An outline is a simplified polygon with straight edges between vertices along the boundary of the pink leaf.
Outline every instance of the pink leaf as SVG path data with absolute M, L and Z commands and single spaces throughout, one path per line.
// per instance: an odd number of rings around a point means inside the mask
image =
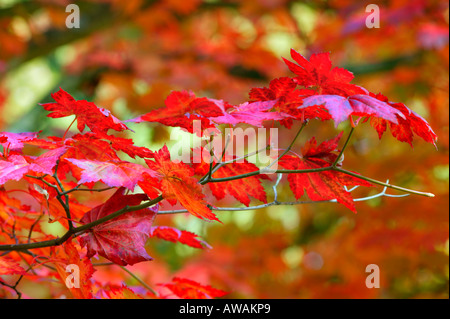
M 11 132 L 0 132 L 0 143 L 3 147 L 8 148 L 12 150 L 21 150 L 24 146 L 24 142 L 32 140 L 37 137 L 38 133 L 34 132 L 13 133 Z
M 199 236 L 190 232 L 177 229 L 172 227 L 164 226 L 156 226 L 151 228 L 150 236 L 173 242 L 179 242 L 188 246 L 195 248 L 201 248 L 199 249 L 208 248 L 212 248 L 207 243 L 197 238 Z
M 154 171 L 138 164 L 124 161 L 117 161 L 103 162 L 91 160 L 65 159 L 68 161 L 82 169 L 81 179 L 79 180 L 79 184 L 102 181 L 105 184 L 111 187 L 125 187 L 131 190 L 135 188 L 136 184 L 143 179 L 143 174 L 146 173 L 152 177 L 156 177 L 158 174 Z
M 337 95 L 315 95 L 307 97 L 303 100 L 303 104 L 298 109 L 302 109 L 319 105 L 324 105 L 334 120 L 336 128 L 340 122 L 342 122 L 348 119 L 350 115 L 369 116 L 379 117 L 397 124 L 398 123 L 397 116 L 404 118 L 406 117 L 399 111 L 388 104 L 368 95 L 359 94 L 348 97 L 348 98 Z

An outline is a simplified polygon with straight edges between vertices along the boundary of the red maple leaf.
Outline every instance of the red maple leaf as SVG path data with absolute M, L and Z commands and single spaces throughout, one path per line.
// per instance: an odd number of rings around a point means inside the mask
M 172 283 L 160 284 L 160 285 L 169 289 L 178 297 L 184 299 L 211 299 L 224 296 L 229 293 L 222 290 L 217 289 L 212 287 L 208 285 L 203 285 L 195 281 L 189 279 L 176 277 L 172 279 Z
M 89 258 L 93 256 L 97 253 L 117 264 L 122 265 L 133 264 L 143 261 L 152 259 L 147 253 L 144 246 L 150 234 L 153 221 L 156 216 L 158 210 L 158 206 L 152 207 L 126 213 L 120 216 L 93 227 L 89 230 L 87 234 L 79 238 L 81 246 L 87 246 L 88 251 L 87 255 Z M 121 187 L 104 203 L 94 208 L 85 214 L 81 220 L 82 223 L 86 224 L 107 216 L 128 206 L 133 206 L 138 205 L 143 201 L 149 198 L 144 194 L 140 194 L 124 195 L 125 188 Z
M 10 180 L 20 180 L 23 176 L 29 172 L 33 172 L 51 175 L 53 174 L 53 169 L 60 158 L 67 150 L 64 146 L 57 149 L 51 150 L 37 157 L 14 155 L 9 156 L 6 161 L 0 159 L 0 186 Z
M 3 275 L 25 275 L 27 274 L 24 268 L 21 267 L 16 261 L 9 257 L 5 256 L 0 256 L 0 276 Z
M 113 149 L 111 149 L 111 144 L 99 138 L 98 135 L 92 132 L 88 132 L 84 134 L 76 134 L 70 138 L 66 138 L 63 142 L 65 146 L 70 146 L 68 151 L 65 155 L 65 158 L 86 159 L 92 160 L 103 161 L 115 160 L 119 161 L 120 159 L 117 155 Z
M 75 245 L 70 241 L 63 243 L 64 253 L 60 253 L 60 259 L 55 262 L 56 269 L 63 283 L 67 286 L 67 280 L 70 280 L 69 276 L 73 270 L 67 271 L 67 265 L 77 265 L 77 274 L 80 276 L 77 279 L 79 286 L 75 286 L 68 289 L 76 299 L 90 299 L 93 297 L 92 290 L 92 284 L 90 280 L 95 270 L 89 258 L 85 257 L 81 257 Z
M 162 177 L 155 187 L 161 190 L 163 196 L 170 204 L 174 205 L 177 201 L 193 215 L 202 219 L 216 220 L 219 221 L 213 213 L 204 199 L 204 195 L 202 192 L 202 187 L 194 176 L 194 169 L 182 162 L 175 163 L 170 160 L 170 154 L 166 145 L 158 151 L 154 153 L 154 161 L 149 160 L 145 160 L 150 169 L 159 173 Z M 152 197 L 153 193 L 148 195 Z
M 122 138 L 123 137 L 118 137 L 111 135 L 103 134 L 98 136 L 110 142 L 111 147 L 115 150 L 124 152 L 128 155 L 133 158 L 137 157 L 144 158 L 148 158 L 152 156 L 153 152 L 148 149 L 149 148 L 144 147 L 140 147 L 135 145 L 132 139 Z
M 431 143 L 436 147 L 437 137 L 428 122 L 419 115 L 401 103 L 394 103 L 389 101 L 388 98 L 381 94 L 376 94 L 378 95 L 370 94 L 379 100 L 388 104 L 392 107 L 401 112 L 404 116 L 403 118 L 399 117 L 398 119 L 398 123 L 391 122 L 381 118 L 371 117 L 370 122 L 373 127 L 377 130 L 380 140 L 389 125 L 392 134 L 397 140 L 409 143 L 412 147 L 412 142 L 414 137 L 414 133 L 424 139 L 426 142 Z
M 132 290 L 124 285 L 120 286 L 122 287 L 112 287 L 108 290 L 104 290 L 102 291 L 108 300 L 109 299 L 143 299 L 142 295 L 137 294 Z
M 275 105 L 276 101 L 261 101 L 259 102 L 249 103 L 247 102 L 237 106 L 228 107 L 226 111 L 223 107 L 224 111 L 224 115 L 216 117 L 212 117 L 210 120 L 217 124 L 229 124 L 235 126 L 242 123 L 249 124 L 255 126 L 261 127 L 264 121 L 273 120 L 283 120 L 290 115 L 274 111 L 271 111 Z M 217 104 L 222 104 L 223 106 L 223 101 L 218 101 Z
M 335 199 L 340 203 L 356 213 L 354 203 L 350 192 L 344 189 L 344 186 L 373 186 L 364 180 L 336 171 L 330 170 L 326 171 L 309 173 L 295 173 L 288 174 L 288 179 L 290 187 L 296 199 L 302 198 L 305 191 L 310 199 L 314 201 L 319 201 Z M 332 152 L 337 150 L 339 140 L 342 136 L 342 132 L 336 137 L 322 143 L 318 146 L 315 138 L 312 138 L 305 146 L 302 152 L 302 157 L 288 155 L 283 157 L 278 164 L 288 170 L 314 169 L 328 167 L 335 161 L 338 155 Z
M 198 239 L 198 235 L 194 234 L 194 233 L 166 226 L 156 226 L 151 228 L 150 237 L 157 237 L 164 240 L 176 243 L 177 242 L 181 243 L 194 248 L 198 248 L 202 249 L 207 248 L 212 248 L 207 243 L 202 240 Z
M 243 204 L 249 207 L 250 201 L 250 196 L 255 198 L 267 204 L 267 198 L 265 190 L 261 183 L 261 179 L 271 179 L 266 175 L 257 175 L 242 179 L 238 179 L 230 181 L 217 183 L 208 183 L 208 185 L 215 197 L 219 200 L 223 199 L 227 194 L 232 196 Z M 244 159 L 238 162 L 232 162 L 221 167 L 211 175 L 214 178 L 222 178 L 234 176 L 256 171 L 258 170 L 258 167 Z M 209 163 L 210 153 L 202 151 L 202 163 L 194 163 L 193 165 L 196 174 L 202 176 L 206 175 L 209 171 L 210 166 Z M 233 159 L 237 158 L 233 155 Z M 226 155 L 227 159 L 230 156 Z M 212 163 L 215 164 L 216 160 Z
M 147 121 L 150 122 L 158 122 L 167 126 L 178 127 L 186 129 L 188 132 L 193 133 L 194 128 L 193 124 L 195 120 L 201 121 L 201 129 L 211 128 L 215 127 L 209 118 L 214 117 L 223 116 L 223 111 L 214 101 L 207 98 L 197 98 L 193 92 L 181 91 L 174 91 L 165 99 L 165 107 L 154 110 L 135 119 L 129 120 L 129 122 L 134 122 L 138 123 Z
M 252 88 L 249 94 L 251 100 L 260 101 L 266 101 L 275 100 L 280 98 L 289 94 L 296 89 L 298 85 L 296 81 L 288 77 L 280 77 L 282 78 L 277 78 L 270 81 L 269 87 L 257 88 Z
M 354 77 L 350 71 L 336 67 L 332 68 L 332 64 L 329 52 L 325 53 L 312 54 L 309 61 L 302 55 L 293 49 L 291 49 L 291 57 L 299 64 L 296 64 L 284 58 L 283 59 L 291 71 L 298 76 L 294 79 L 298 84 L 307 88 L 313 88 L 317 93 L 315 94 L 322 94 L 346 96 L 358 94 L 365 94 L 366 92 L 363 88 L 349 83 Z
M 298 108 L 303 105 L 303 99 L 308 96 L 314 95 L 316 93 L 309 89 L 297 89 L 297 83 L 293 79 L 286 77 L 282 77 L 271 81 L 268 88 L 253 88 L 250 92 L 250 99 L 253 101 L 271 101 L 275 102 L 274 109 L 279 113 L 285 115 L 285 119 L 280 120 L 280 124 L 291 129 L 294 119 L 302 121 L 314 118 L 318 118 L 324 121 L 332 118 L 324 106 L 319 105 L 302 109 Z
M 76 100 L 66 92 L 60 88 L 58 92 L 51 94 L 52 97 L 57 103 L 48 103 L 42 104 L 44 109 L 51 112 L 51 113 L 46 116 L 53 118 L 60 118 L 75 115 L 77 120 L 77 127 L 81 133 L 84 129 L 87 125 L 91 131 L 105 133 L 110 129 L 118 131 L 128 130 L 128 127 L 115 117 L 108 110 L 97 107 L 94 103 L 83 100 Z

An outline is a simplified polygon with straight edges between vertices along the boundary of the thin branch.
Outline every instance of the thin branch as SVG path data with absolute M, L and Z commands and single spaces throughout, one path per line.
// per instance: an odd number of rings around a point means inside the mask
M 80 184 L 74 188 L 61 193 L 61 195 L 66 195 L 73 192 L 78 191 L 95 192 L 102 192 L 113 189 L 115 187 L 109 187 L 98 189 L 78 188 L 82 185 Z
M 226 151 L 229 145 L 229 143 L 231 140 L 231 136 L 229 133 L 226 138 L 225 144 L 222 150 L 222 152 L 220 158 L 217 158 L 214 151 L 214 154 L 213 152 L 214 157 L 217 161 L 218 162 L 214 165 L 216 166 L 222 163 L 224 157 L 226 153 Z
M 431 193 L 427 192 L 422 192 L 401 187 L 389 184 L 367 177 L 357 174 L 339 167 L 327 166 L 329 167 L 324 167 L 313 169 L 286 170 L 282 169 L 278 170 L 265 170 L 263 169 L 239 175 L 221 178 L 212 178 L 209 182 L 213 182 L 217 183 L 230 181 L 238 179 L 245 178 L 261 174 L 274 173 L 292 174 L 293 173 L 314 173 L 327 171 L 334 170 L 372 183 L 394 189 L 404 192 L 428 197 L 435 197 L 435 195 Z
M 341 159 L 344 153 L 345 149 L 346 149 L 353 134 L 355 129 L 356 128 L 352 127 L 348 136 L 344 144 L 344 145 L 339 154 L 332 165 L 334 167 L 336 167 L 342 161 Z
M 277 201 L 278 195 L 277 188 L 278 186 L 280 181 L 281 181 L 283 174 L 279 173 L 277 176 L 277 178 L 276 182 L 273 186 L 274 198 L 273 202 L 279 202 Z
M 265 169 L 269 169 L 276 163 L 286 154 L 290 151 L 295 142 L 301 133 L 305 126 L 306 126 L 307 122 L 303 122 L 296 135 L 290 144 L 280 156 L 274 161 L 266 167 L 265 168 Z
M 125 267 L 123 266 L 119 266 L 120 268 L 126 272 L 133 278 L 136 280 L 144 287 L 156 296 L 160 295 L 151 287 L 136 275 L 129 270 Z
M 264 204 L 246 207 L 212 207 L 211 210 L 220 211 L 245 211 L 261 209 L 266 208 L 272 206 L 287 206 L 307 204 L 326 203 L 336 203 L 337 201 L 336 199 L 315 201 L 310 200 L 302 201 L 285 201 L 281 202 L 277 201 L 275 196 L 275 199 L 271 202 Z M 409 196 L 409 194 L 397 195 L 387 194 L 386 192 L 387 186 L 381 192 L 374 195 L 352 199 L 356 202 L 371 200 L 380 197 L 402 197 Z M 176 210 L 159 211 L 158 214 L 166 215 L 171 214 L 187 213 L 188 211 L 184 209 Z
M 213 166 L 214 158 L 213 153 L 214 155 L 213 147 L 212 142 L 213 144 L 213 136 L 215 135 L 211 135 L 210 140 L 210 149 L 209 151 L 210 155 L 210 159 L 208 175 L 207 179 L 210 180 L 212 175 Z
M 211 148 L 210 153 L 210 167 L 208 173 L 199 180 L 200 185 L 203 181 L 205 183 L 211 180 L 212 174 L 216 171 L 221 167 L 223 166 L 223 162 L 222 161 L 224 157 L 229 144 L 231 137 L 229 133 L 228 135 L 225 142 L 225 143 L 220 159 L 219 159 L 215 156 L 215 152 L 213 152 Z M 213 161 L 213 155 L 216 160 L 217 160 L 216 165 L 215 163 L 213 167 L 212 165 Z
M 55 166 L 53 177 L 57 183 L 59 187 L 59 191 L 57 188 L 57 195 L 56 197 L 64 209 L 65 211 L 68 222 L 69 230 L 71 230 L 74 228 L 71 215 L 70 208 L 69 196 L 66 194 L 62 195 L 65 191 L 65 190 L 60 180 L 57 175 L 58 165 L 59 167 L 60 160 L 58 159 Z M 65 199 L 65 204 L 62 200 L 62 197 L 66 198 Z
M 364 180 L 375 184 L 387 187 L 393 189 L 412 194 L 424 196 L 429 197 L 434 197 L 436 196 L 432 193 L 426 192 L 422 192 L 405 188 L 399 186 L 393 185 L 386 183 L 367 177 L 360 175 L 357 174 L 347 170 L 338 167 L 334 167 L 333 170 Z
M 222 162 L 220 163 L 220 167 L 217 167 L 217 169 L 213 170 L 213 172 L 222 166 L 243 160 L 251 156 L 256 155 L 263 151 L 270 149 L 270 145 L 267 145 L 267 146 L 258 150 L 252 152 L 240 157 L 228 160 L 229 161 Z
M 55 189 L 55 190 L 59 191 L 57 186 L 52 184 L 48 182 L 44 179 L 47 175 L 40 176 L 36 176 L 30 175 L 26 174 L 28 175 L 24 175 L 27 177 L 39 180 L 41 181 L 48 186 Z
M 22 295 L 22 294 L 17 288 L 18 283 L 19 285 L 21 278 L 24 276 L 20 276 L 19 280 L 13 285 L 10 285 L 2 281 L 0 281 L 0 285 L 6 286 L 7 287 L 13 290 L 14 290 L 17 295 L 17 299 L 21 299 Z

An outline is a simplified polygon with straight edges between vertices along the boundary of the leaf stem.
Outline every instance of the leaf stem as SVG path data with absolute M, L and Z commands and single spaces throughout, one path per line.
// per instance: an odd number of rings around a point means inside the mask
M 346 149 L 353 134 L 355 129 L 356 128 L 352 127 L 348 136 L 344 144 L 344 145 L 339 154 L 332 165 L 332 167 L 336 168 L 339 163 L 340 162 L 345 150 Z
M 71 127 L 77 119 L 76 115 L 74 119 L 66 130 L 62 138 L 64 140 L 66 136 L 66 135 L 70 129 Z
M 303 122 L 297 133 L 294 138 L 290 144 L 285 150 L 277 159 L 267 166 L 266 165 L 265 169 L 269 169 L 276 163 L 286 154 L 290 151 L 295 142 L 301 133 L 304 128 L 307 124 L 307 122 Z
M 119 265 L 120 268 L 126 272 L 133 278 L 137 281 L 144 287 L 152 293 L 157 296 L 159 295 L 156 291 L 141 279 L 136 275 L 125 267 Z

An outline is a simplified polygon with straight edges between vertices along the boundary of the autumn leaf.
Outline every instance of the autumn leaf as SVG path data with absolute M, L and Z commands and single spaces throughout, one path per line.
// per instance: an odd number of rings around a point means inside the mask
M 91 278 L 95 270 L 89 258 L 80 256 L 79 252 L 75 246 L 71 241 L 68 241 L 63 244 L 64 251 L 59 254 L 60 259 L 55 262 L 56 269 L 63 284 L 68 287 L 74 298 L 79 299 L 91 299 L 93 296 Z M 75 286 L 72 287 L 67 286 L 68 281 Z M 73 277 L 76 275 L 80 276 L 77 278 Z M 73 274 L 72 278 L 68 277 Z M 78 288 L 75 283 L 79 284 Z M 71 266 L 71 268 L 67 268 L 67 266 Z
M 235 126 L 242 123 L 249 124 L 254 126 L 261 127 L 264 121 L 268 121 L 270 120 L 275 121 L 282 120 L 291 116 L 279 112 L 271 111 L 275 105 L 276 101 L 263 101 L 259 102 L 249 103 L 248 102 L 235 106 L 227 108 L 226 112 L 224 108 L 224 115 L 216 117 L 211 117 L 211 121 L 218 124 L 229 124 Z M 219 103 L 224 104 L 220 101 Z
M 317 94 L 347 96 L 358 94 L 364 94 L 367 92 L 362 88 L 350 83 L 354 77 L 350 71 L 336 67 L 332 68 L 332 64 L 329 52 L 325 53 L 312 54 L 309 60 L 293 49 L 291 49 L 291 56 L 297 64 L 294 63 L 284 58 L 283 59 L 290 70 L 298 76 L 294 80 L 300 85 L 306 88 L 312 88 L 316 90 Z
M 211 190 L 214 196 L 219 200 L 223 199 L 227 195 L 232 196 L 244 205 L 249 206 L 250 202 L 250 196 L 262 202 L 267 203 L 267 198 L 265 190 L 261 183 L 261 179 L 270 179 L 267 175 L 261 174 L 259 175 L 251 176 L 244 179 L 238 179 L 225 182 L 215 183 L 208 183 L 208 186 Z M 221 178 L 230 177 L 247 173 L 257 171 L 258 167 L 244 159 L 238 162 L 232 162 L 221 167 L 211 175 L 214 178 Z M 194 163 L 193 166 L 197 175 L 204 176 L 209 172 L 209 162 L 210 154 L 203 151 L 202 163 Z M 233 156 L 233 160 L 237 157 Z M 213 165 L 214 167 L 215 162 L 214 160 Z
M 105 222 L 91 228 L 88 233 L 79 239 L 82 246 L 87 246 L 88 251 L 87 256 L 92 257 L 97 253 L 117 264 L 125 266 L 152 259 L 147 253 L 144 246 L 150 234 L 153 221 L 156 216 L 159 206 L 155 206 L 135 211 L 131 211 Z M 126 189 L 121 187 L 104 203 L 94 208 L 85 214 L 81 220 L 82 223 L 87 224 L 109 215 L 126 207 L 139 205 L 142 201 L 149 198 L 144 194 L 140 194 L 124 195 Z
M 424 139 L 426 142 L 431 143 L 436 147 L 437 137 L 428 122 L 419 115 L 401 103 L 394 103 L 389 101 L 388 98 L 381 94 L 372 95 L 379 100 L 384 102 L 402 113 L 403 117 L 398 117 L 398 123 L 390 122 L 382 118 L 370 117 L 370 124 L 377 130 L 380 140 L 389 125 L 392 134 L 396 139 L 402 142 L 406 142 L 412 146 L 414 134 Z
M 0 145 L 11 150 L 20 150 L 24 147 L 24 143 L 31 140 L 35 139 L 38 135 L 38 132 L 23 132 L 19 133 L 7 132 L 0 132 Z
M 114 150 L 121 151 L 133 158 L 138 157 L 143 158 L 147 158 L 152 156 L 152 152 L 148 148 L 134 145 L 133 139 L 129 139 L 118 137 L 111 135 L 104 134 L 99 136 L 109 141 L 111 146 Z
M 271 101 L 275 102 L 274 109 L 279 113 L 285 115 L 285 118 L 280 121 L 280 124 L 288 128 L 291 128 L 293 124 L 293 120 L 299 120 L 303 122 L 310 119 L 315 118 L 321 119 L 323 121 L 331 119 L 331 116 L 326 109 L 326 108 L 320 105 L 303 109 L 298 108 L 303 105 L 303 99 L 308 96 L 315 95 L 314 91 L 307 89 L 297 89 L 297 82 L 290 78 L 286 77 L 282 77 L 271 81 L 268 88 L 253 88 L 250 92 L 249 96 L 252 101 Z
M 138 182 L 144 178 L 143 175 L 145 173 L 155 178 L 158 174 L 150 169 L 146 168 L 139 164 L 125 161 L 108 161 L 110 162 L 91 160 L 80 160 L 67 158 L 66 160 L 82 169 L 81 178 L 77 183 L 81 184 L 100 181 L 111 187 L 125 187 L 133 191 Z
M 53 174 L 53 170 L 61 156 L 65 154 L 67 150 L 64 146 L 56 149 L 48 151 L 36 158 L 30 163 L 29 170 L 34 172 L 51 175 Z
M 84 134 L 77 134 L 71 137 L 64 140 L 64 145 L 68 146 L 69 149 L 64 158 L 84 159 L 101 161 L 105 161 L 114 160 L 119 161 L 120 159 L 112 148 L 110 143 L 101 139 L 98 134 L 92 132 L 88 132 Z
M 0 225 L 5 228 L 7 226 L 11 226 L 17 229 L 27 229 L 35 223 L 35 214 L 29 205 L 22 204 L 20 200 L 11 196 L 0 187 Z M 37 232 L 41 232 L 39 225 L 35 225 L 34 230 Z M 25 215 L 20 216 L 18 213 L 20 213 L 25 211 Z
M 399 117 L 404 119 L 405 117 L 401 112 L 388 104 L 372 97 L 368 95 L 354 95 L 346 98 L 338 95 L 313 95 L 315 96 L 306 97 L 303 101 L 303 105 L 298 108 L 303 109 L 310 107 L 315 107 L 318 105 L 323 105 L 328 111 L 335 122 L 336 127 L 342 122 L 350 118 L 351 115 L 362 116 L 369 116 L 381 118 L 397 124 Z
M 0 159 L 0 186 L 10 180 L 15 180 L 17 181 L 23 178 L 23 176 L 29 172 L 33 172 L 51 175 L 56 164 L 59 159 L 67 150 L 67 149 L 63 147 L 46 152 L 38 157 L 25 157 L 20 155 L 12 155 L 8 157 L 6 161 Z M 27 158 L 30 162 L 27 161 Z
M 189 166 L 182 162 L 175 163 L 170 160 L 170 154 L 166 145 L 158 151 L 154 153 L 154 161 L 146 160 L 146 162 L 150 169 L 159 173 L 163 177 L 159 182 L 162 195 L 170 204 L 174 205 L 177 201 L 193 215 L 199 218 L 219 221 L 213 213 L 204 199 L 204 195 L 202 192 L 202 187 L 194 176 L 194 170 Z M 150 198 L 153 194 L 149 194 Z
M 25 275 L 27 274 L 24 268 L 21 267 L 16 261 L 9 257 L 5 256 L 0 256 L 0 276 L 3 275 Z M 1 277 L 0 280 L 1 282 Z
M 288 181 L 291 189 L 297 200 L 303 196 L 305 191 L 309 198 L 314 201 L 319 201 L 335 199 L 340 203 L 356 213 L 356 210 L 351 193 L 344 189 L 344 186 L 373 186 L 364 180 L 333 170 L 326 171 L 309 173 L 295 173 L 288 174 Z M 339 140 L 342 136 L 342 132 L 338 136 L 330 140 L 323 142 L 319 146 L 313 137 L 304 147 L 301 158 L 291 155 L 283 156 L 279 163 L 283 168 L 291 170 L 314 169 L 318 169 L 330 166 L 336 159 L 338 155 L 332 152 L 337 150 Z
M 184 278 L 174 277 L 171 283 L 162 284 L 160 285 L 167 288 L 171 291 L 178 297 L 184 299 L 211 299 L 226 296 L 227 292 L 212 287 L 208 285 L 203 285 L 195 281 Z
M 186 129 L 188 132 L 193 133 L 194 129 L 193 123 L 197 120 L 201 122 L 201 129 L 212 128 L 214 125 L 209 118 L 214 117 L 223 116 L 223 111 L 214 101 L 207 98 L 197 98 L 193 92 L 183 91 L 174 91 L 165 99 L 165 107 L 159 108 L 137 118 L 127 121 L 136 123 L 147 122 L 158 122 L 167 126 L 178 127 Z
M 173 227 L 163 226 L 155 226 L 151 228 L 150 237 L 156 237 L 168 241 L 175 243 L 178 242 L 194 248 L 198 248 L 202 249 L 207 248 L 212 248 L 207 243 L 202 240 L 198 239 L 198 235 L 191 232 L 186 231 L 177 229 Z
M 249 94 L 250 99 L 256 101 L 268 101 L 280 99 L 281 97 L 289 95 L 292 92 L 297 88 L 298 83 L 292 79 L 288 77 L 280 77 L 282 78 L 277 78 L 270 81 L 269 87 L 256 88 L 252 88 Z
M 129 288 L 124 285 L 120 286 L 122 287 L 113 287 L 109 290 L 103 290 L 103 292 L 106 297 L 105 299 L 143 299 L 143 297 L 138 294 L 137 294 Z
M 94 103 L 83 100 L 76 100 L 69 94 L 60 88 L 58 92 L 51 94 L 56 103 L 49 103 L 41 104 L 44 109 L 51 112 L 51 113 L 46 116 L 53 118 L 60 118 L 75 115 L 77 122 L 77 127 L 81 133 L 84 129 L 87 125 L 91 131 L 105 133 L 110 129 L 118 131 L 128 130 L 128 127 L 115 117 L 108 110 L 97 107 Z
M 10 180 L 14 180 L 18 181 L 28 172 L 29 168 L 29 164 L 23 156 L 17 155 L 8 156 L 8 161 L 0 160 L 0 186 Z

